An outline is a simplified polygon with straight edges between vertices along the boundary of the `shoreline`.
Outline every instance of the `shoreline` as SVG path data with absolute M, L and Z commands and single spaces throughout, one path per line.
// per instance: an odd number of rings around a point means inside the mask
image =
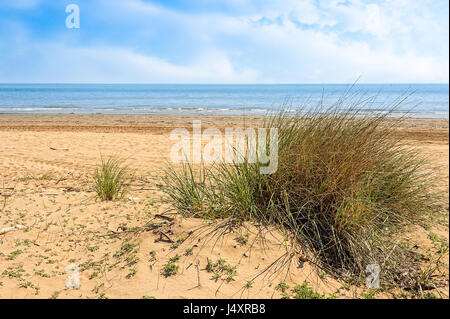
M 139 114 L 125 113 L 121 114 L 97 113 L 93 114 L 59 113 L 0 113 L 0 123 L 9 122 L 71 122 L 73 121 L 85 123 L 119 123 L 126 122 L 142 124 L 153 124 L 160 120 L 174 119 L 178 122 L 183 122 L 194 119 L 203 118 L 210 120 L 226 120 L 230 119 L 237 120 L 258 120 L 264 118 L 264 115 L 253 115 L 249 114 L 241 115 L 234 114 L 226 115 L 185 114 Z M 385 120 L 392 121 L 397 121 L 401 122 L 403 127 L 404 123 L 410 123 L 405 126 L 418 126 L 420 121 L 431 128 L 443 128 L 448 129 L 450 118 L 411 117 L 402 119 L 400 118 L 389 117 Z
M 176 128 L 184 128 L 191 129 L 194 120 L 201 120 L 203 128 L 215 127 L 221 129 L 228 127 L 257 127 L 263 118 L 262 116 L 223 116 L 213 115 L 203 116 L 199 115 L 193 116 L 165 115 L 107 114 L 0 114 L 0 131 L 7 132 L 80 132 L 103 133 L 130 133 L 153 134 L 166 134 Z M 398 122 L 394 134 L 400 135 L 406 139 L 420 142 L 426 140 L 440 143 L 449 144 L 449 119 L 419 119 L 415 118 L 403 119 L 389 118 L 385 121 Z

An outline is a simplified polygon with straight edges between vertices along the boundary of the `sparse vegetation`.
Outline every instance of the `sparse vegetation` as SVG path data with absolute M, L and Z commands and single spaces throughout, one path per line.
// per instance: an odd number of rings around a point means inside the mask
M 302 285 L 298 285 L 293 288 L 295 294 L 294 297 L 296 299 L 322 299 L 325 297 L 324 296 L 315 291 L 309 286 L 308 282 L 304 281 Z
M 21 250 L 16 250 L 12 252 L 8 255 L 7 260 L 13 260 L 19 255 L 23 253 L 23 251 Z
M 181 257 L 180 255 L 176 254 L 176 255 L 170 258 L 169 259 L 169 263 L 173 263 L 179 260 Z
M 249 239 L 250 233 L 246 232 L 248 233 L 243 234 L 239 234 L 236 239 L 237 242 L 241 245 L 246 245 Z
M 138 245 L 139 244 L 135 243 L 125 242 L 121 247 L 114 255 L 115 257 L 119 257 L 130 252 L 134 250 Z
M 164 276 L 168 277 L 174 275 L 178 272 L 179 268 L 179 265 L 173 263 L 163 264 L 163 272 Z
M 280 289 L 282 293 L 286 292 L 289 288 L 289 284 L 288 286 L 285 282 L 280 282 L 277 287 L 278 288 Z
M 237 274 L 237 268 L 236 264 L 235 266 L 228 264 L 226 260 L 222 258 L 218 258 L 216 262 L 213 262 L 209 260 L 208 261 L 205 269 L 209 272 L 213 272 L 213 278 L 217 280 L 220 279 L 224 279 L 228 281 L 234 280 L 234 278 Z

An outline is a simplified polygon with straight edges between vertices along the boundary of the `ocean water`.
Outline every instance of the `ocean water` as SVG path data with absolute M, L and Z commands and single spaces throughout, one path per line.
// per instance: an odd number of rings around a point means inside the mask
M 283 107 L 294 111 L 322 104 L 326 106 L 334 103 L 346 94 L 346 106 L 358 100 L 368 112 L 383 112 L 392 105 L 402 101 L 392 116 L 400 116 L 406 112 L 413 117 L 438 118 L 449 118 L 449 84 L 359 84 L 354 86 L 325 84 L 247 85 L 196 85 L 144 84 L 140 85 L 104 84 L 0 84 L 0 113 L 75 113 L 164 114 L 259 115 L 278 110 Z

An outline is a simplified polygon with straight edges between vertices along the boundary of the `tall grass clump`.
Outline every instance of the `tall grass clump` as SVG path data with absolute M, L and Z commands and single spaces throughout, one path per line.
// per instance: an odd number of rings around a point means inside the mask
M 398 121 L 385 119 L 396 109 L 394 104 L 387 113 L 372 113 L 369 117 L 364 110 L 368 100 L 359 99 L 346 106 L 343 99 L 328 108 L 318 107 L 292 115 L 287 112 L 281 112 L 274 116 L 267 116 L 262 124 L 265 128 L 278 128 L 278 169 L 273 175 L 260 174 L 260 164 L 246 161 L 229 164 L 225 163 L 196 167 L 188 163 L 183 165 L 181 169 L 169 168 L 162 189 L 176 209 L 186 216 L 210 218 L 230 218 L 240 221 L 253 221 L 266 225 L 274 225 L 286 232 L 325 269 L 336 275 L 364 278 L 367 265 L 378 264 L 381 268 L 381 275 L 385 282 L 408 285 L 416 266 L 408 248 L 399 238 L 400 233 L 404 226 L 420 223 L 435 210 L 435 197 L 429 171 L 417 152 L 404 144 L 398 135 L 392 133 Z
M 123 165 L 123 160 L 117 157 L 112 156 L 106 159 L 102 157 L 100 166 L 96 168 L 93 176 L 94 182 L 94 187 L 98 197 L 102 200 L 108 201 L 122 198 L 128 190 L 129 182 L 129 172 L 127 166 Z

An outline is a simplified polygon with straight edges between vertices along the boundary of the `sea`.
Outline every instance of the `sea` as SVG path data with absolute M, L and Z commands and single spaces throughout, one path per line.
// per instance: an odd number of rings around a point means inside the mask
M 234 85 L 212 84 L 0 84 L 0 113 L 30 113 L 121 114 L 232 115 L 263 115 L 283 109 L 292 112 L 302 112 L 318 107 L 326 108 L 337 104 L 341 108 L 358 107 L 364 112 L 371 113 L 384 112 L 395 109 L 389 116 L 405 116 L 423 118 L 449 118 L 449 84 L 443 84 L 238 84 Z

